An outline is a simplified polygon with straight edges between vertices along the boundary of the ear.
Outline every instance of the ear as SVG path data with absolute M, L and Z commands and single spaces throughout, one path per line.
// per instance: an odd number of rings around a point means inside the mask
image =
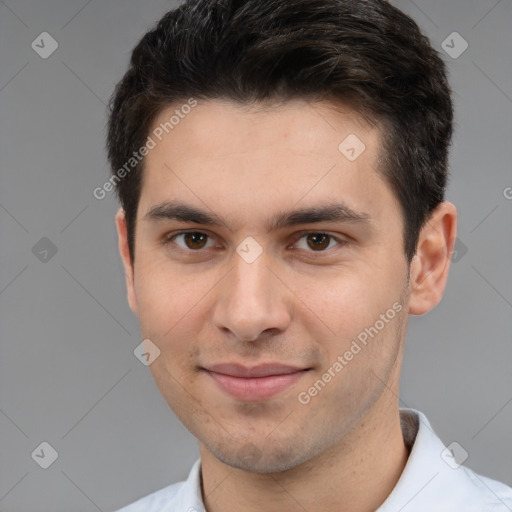
M 134 270 L 129 251 L 127 232 L 127 228 L 124 209 L 120 208 L 115 217 L 118 235 L 118 239 L 119 249 L 123 264 L 125 273 L 127 292 L 127 297 L 129 305 L 134 314 L 138 316 L 138 307 L 136 294 L 134 284 Z
M 457 212 L 455 206 L 448 202 L 442 202 L 436 208 L 420 232 L 416 254 L 411 261 L 410 270 L 410 291 L 409 314 L 422 315 L 436 306 L 440 301 L 444 292 L 448 276 L 451 259 L 456 237 Z

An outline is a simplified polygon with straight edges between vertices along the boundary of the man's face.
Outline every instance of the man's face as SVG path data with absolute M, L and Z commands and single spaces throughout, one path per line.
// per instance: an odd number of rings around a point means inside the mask
M 290 102 L 281 107 L 253 109 L 215 101 L 200 103 L 171 130 L 147 155 L 137 219 L 133 287 L 129 284 L 130 305 L 140 320 L 142 336 L 158 346 L 160 354 L 149 367 L 168 405 L 203 445 L 221 461 L 246 470 L 264 472 L 286 470 L 340 445 L 366 413 L 389 410 L 398 390 L 402 345 L 407 323 L 408 266 L 403 249 L 403 221 L 398 202 L 382 177 L 376 171 L 380 142 L 378 128 L 369 126 L 349 108 L 341 112 L 328 103 Z M 165 206 L 172 202 L 185 205 L 222 219 L 226 225 L 177 220 Z M 289 217 L 288 212 L 323 208 L 339 204 L 337 220 Z M 152 129 L 169 120 L 175 106 L 160 113 Z M 294 221 L 271 226 L 277 219 Z

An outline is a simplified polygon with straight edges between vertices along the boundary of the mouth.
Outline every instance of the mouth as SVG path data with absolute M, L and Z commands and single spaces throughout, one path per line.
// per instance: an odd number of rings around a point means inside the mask
M 239 400 L 256 402 L 266 400 L 278 394 L 291 386 L 306 375 L 312 368 L 302 368 L 275 363 L 249 367 L 236 364 L 220 364 L 211 366 L 203 369 L 213 380 L 222 391 Z

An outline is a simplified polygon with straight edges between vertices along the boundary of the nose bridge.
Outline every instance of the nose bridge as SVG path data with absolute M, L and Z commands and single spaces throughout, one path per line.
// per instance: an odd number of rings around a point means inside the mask
M 214 321 L 218 328 L 231 331 L 238 339 L 249 341 L 258 338 L 264 331 L 272 329 L 284 330 L 290 318 L 286 296 L 286 288 L 276 277 L 270 269 L 271 263 L 266 253 L 262 252 L 255 259 L 245 258 L 243 254 L 234 254 L 232 270 L 229 274 L 219 290 L 214 313 Z
M 248 303 L 254 302 L 254 306 L 258 308 L 264 308 L 268 302 L 270 290 L 273 286 L 270 281 L 276 277 L 268 269 L 268 258 L 262 254 L 255 261 L 249 262 L 238 256 L 235 259 L 232 279 L 233 279 L 231 292 L 233 297 Z

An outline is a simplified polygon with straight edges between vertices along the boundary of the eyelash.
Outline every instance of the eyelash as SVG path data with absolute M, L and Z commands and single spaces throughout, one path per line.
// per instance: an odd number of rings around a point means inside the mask
M 303 238 L 309 235 L 324 235 L 337 242 L 337 247 L 339 248 L 348 244 L 348 241 L 337 237 L 326 232 L 320 231 L 305 231 L 297 233 L 297 238 L 294 239 L 293 245 Z M 193 233 L 196 233 L 201 235 L 205 235 L 211 239 L 213 238 L 209 234 L 202 231 L 194 230 L 187 230 L 183 231 L 173 232 L 164 236 L 161 243 L 165 246 L 170 245 L 177 236 Z M 333 249 L 333 247 L 317 251 L 309 250 L 305 251 L 313 257 L 321 257 Z M 190 253 L 201 253 L 207 250 L 205 249 L 185 249 L 178 245 L 179 250 Z

